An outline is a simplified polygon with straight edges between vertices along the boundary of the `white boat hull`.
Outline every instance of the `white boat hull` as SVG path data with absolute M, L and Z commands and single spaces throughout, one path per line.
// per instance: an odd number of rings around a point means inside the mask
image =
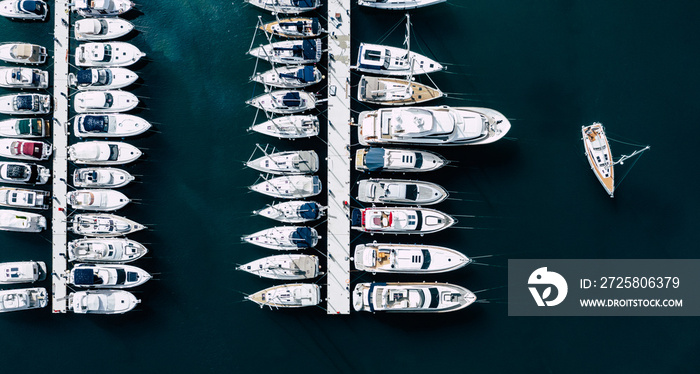
M 49 132 L 49 127 L 45 119 L 39 118 L 19 118 L 17 119 L 12 119 L 0 121 L 0 136 L 19 138 L 41 138 L 46 136 Z
M 315 278 L 319 273 L 319 260 L 317 256 L 300 254 L 285 254 L 279 255 L 271 256 L 256 260 L 237 267 L 237 269 L 265 278 L 280 280 L 299 280 Z
M 108 189 L 87 189 L 85 190 L 77 190 L 69 192 L 67 196 L 68 203 L 72 208 L 77 210 L 96 211 L 104 212 L 113 211 L 120 209 L 127 205 L 131 200 L 119 191 Z
M 125 114 L 110 114 L 106 115 L 79 115 L 75 118 L 73 123 L 74 135 L 81 138 L 97 137 L 101 138 L 106 137 L 128 137 L 140 135 L 150 129 L 151 125 L 149 122 L 137 116 Z M 91 122 L 95 126 L 91 126 L 85 122 Z
M 38 261 L 22 261 L 20 262 L 12 262 L 0 263 L 0 284 L 8 284 L 31 283 L 44 280 L 46 278 L 47 270 L 45 263 Z
M 48 87 L 49 77 L 49 72 L 38 69 L 7 67 L 0 67 L 0 87 L 26 89 L 45 89 Z
M 288 284 L 271 287 L 260 291 L 245 298 L 256 303 L 261 307 L 268 306 L 272 308 L 294 308 L 312 306 L 317 305 L 320 301 L 320 288 L 317 284 L 302 283 L 298 284 Z
M 458 251 L 448 248 L 430 245 L 375 243 L 356 246 L 353 257 L 355 268 L 359 270 L 374 273 L 419 274 L 431 274 L 442 273 L 462 268 L 473 261 Z
M 123 289 L 136 287 L 142 285 L 152 278 L 150 274 L 142 269 L 135 266 L 120 264 L 78 264 L 70 272 L 68 278 L 68 283 L 80 287 L 108 288 L 113 289 Z
M 81 67 L 124 67 L 132 65 L 146 55 L 133 45 L 123 42 L 105 42 L 103 43 L 87 43 L 79 45 L 75 51 L 75 65 Z
M 280 226 L 267 229 L 242 237 L 245 242 L 266 248 L 276 250 L 296 250 L 315 247 L 320 237 L 315 229 L 310 227 L 284 226 Z
M 73 174 L 73 183 L 74 187 L 83 188 L 118 188 L 126 185 L 135 179 L 131 174 L 124 170 L 120 169 L 106 167 L 108 168 L 84 168 L 76 169 Z
M 452 226 L 457 222 L 454 218 L 442 212 L 433 209 L 425 208 L 381 207 L 371 207 L 363 209 L 354 209 L 352 215 L 352 229 L 373 234 L 416 234 L 421 235 L 439 232 Z
M 126 20 L 119 18 L 89 18 L 76 21 L 74 25 L 74 35 L 76 40 L 81 41 L 98 41 L 115 39 L 126 35 L 131 32 L 134 28 L 133 24 Z
M 358 200 L 362 202 L 369 203 L 412 205 L 431 205 L 439 203 L 447 199 L 449 193 L 442 187 L 434 183 L 421 181 L 382 179 L 367 179 L 358 182 Z
M 25 2 L 22 0 L 5 0 L 0 2 L 0 15 L 8 18 L 31 21 L 43 21 L 46 19 L 48 12 L 48 5 L 43 1 L 39 1 L 35 0 L 30 2 Z
M 51 156 L 53 148 L 50 144 L 39 141 L 28 141 L 16 139 L 0 139 L 0 156 L 15 159 L 41 161 L 46 160 Z
M 258 158 L 247 162 L 246 166 L 264 173 L 268 173 L 278 175 L 286 175 L 313 174 L 319 170 L 319 158 L 315 151 L 311 150 L 307 151 L 290 151 L 267 154 Z
M 0 43 L 0 59 L 8 62 L 20 64 L 39 65 L 45 63 L 48 55 L 45 47 L 26 43 L 16 42 Z
M 270 179 L 249 187 L 252 190 L 273 197 L 289 199 L 304 198 L 318 195 L 322 189 L 321 179 L 316 176 L 296 175 L 294 176 L 283 176 Z
M 77 314 L 122 314 L 135 308 L 141 302 L 133 294 L 127 291 L 119 290 L 93 290 L 89 291 L 82 291 L 68 294 L 68 305 L 70 310 Z
M 115 165 L 126 164 L 134 161 L 140 157 L 143 153 L 137 148 L 129 143 L 117 142 L 90 141 L 92 142 L 80 142 L 69 146 L 68 153 L 68 159 L 77 164 L 106 165 Z
M 369 0 L 358 0 L 358 5 L 368 7 L 379 9 L 388 10 L 408 10 L 420 8 L 445 2 L 447 0 L 379 0 L 375 1 Z
M 80 71 L 76 74 L 72 73 L 69 74 L 69 81 L 70 85 L 80 90 L 110 90 L 124 88 L 136 82 L 139 78 L 137 74 L 126 68 L 93 68 Z M 81 81 L 79 78 L 82 72 L 90 72 L 90 79 Z
M 295 115 L 289 116 L 278 117 L 252 126 L 249 130 L 257 132 L 266 135 L 283 139 L 297 139 L 318 136 L 320 129 L 318 118 L 312 115 Z
M 322 217 L 325 213 L 325 208 L 313 201 L 289 201 L 272 205 L 252 213 L 260 216 L 286 223 L 301 223 L 316 220 Z
M 356 311 L 379 312 L 418 313 L 440 313 L 456 311 L 467 307 L 476 301 L 475 294 L 463 287 L 446 283 L 408 282 L 404 283 L 358 283 L 353 292 L 353 307 Z
M 0 290 L 0 312 L 7 312 L 43 308 L 48 304 L 49 297 L 45 288 L 38 287 L 38 288 L 15 289 L 7 290 Z
M 49 113 L 51 109 L 51 98 L 49 95 L 29 94 L 16 94 L 10 95 L 0 96 L 0 113 L 14 115 L 39 115 Z
M 47 223 L 46 218 L 39 214 L 13 210 L 0 210 L 0 230 L 4 231 L 23 232 L 33 232 L 35 233 L 40 232 L 47 227 Z
M 84 238 L 69 242 L 67 248 L 68 260 L 91 263 L 125 263 L 134 261 L 144 256 L 148 251 L 144 245 L 136 241 L 124 238 Z
M 91 237 L 113 237 L 127 235 L 145 229 L 146 227 L 124 217 L 118 216 L 112 214 L 98 213 L 89 213 L 87 214 L 76 214 L 72 219 L 70 230 L 77 235 L 83 235 Z
M 10 162 L 0 162 L 0 182 L 5 183 L 25 185 L 39 185 L 47 183 L 50 178 L 51 174 L 50 170 L 44 166 L 32 163 Z

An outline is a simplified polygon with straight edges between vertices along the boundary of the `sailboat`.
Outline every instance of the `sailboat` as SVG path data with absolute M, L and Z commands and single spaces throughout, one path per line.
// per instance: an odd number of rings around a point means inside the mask
M 394 106 L 399 105 L 408 105 L 421 103 L 445 96 L 437 87 L 433 87 L 413 81 L 410 77 L 404 80 L 400 78 L 367 76 L 363 75 L 360 80 L 357 97 L 360 102 L 365 102 L 373 104 Z

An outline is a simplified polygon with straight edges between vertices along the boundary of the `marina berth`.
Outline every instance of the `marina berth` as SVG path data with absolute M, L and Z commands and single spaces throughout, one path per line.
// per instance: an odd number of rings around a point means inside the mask
M 87 214 L 75 214 L 72 219 L 72 224 L 69 230 L 78 235 L 83 235 L 93 237 L 113 237 L 127 235 L 145 229 L 146 227 L 131 220 L 124 217 L 103 213 L 89 213 Z
M 314 66 L 307 65 L 305 66 L 283 66 L 277 67 L 262 73 L 258 73 L 251 78 L 251 80 L 268 86 L 283 88 L 302 88 L 310 86 L 320 82 L 324 77 L 318 68 Z
M 8 42 L 4 43 L 0 43 L 0 60 L 20 64 L 40 65 L 45 63 L 48 55 L 45 47 L 39 45 L 17 42 Z
M 246 299 L 254 302 L 261 307 L 268 306 L 272 308 L 294 308 L 311 306 L 315 306 L 321 301 L 320 294 L 320 287 L 315 284 L 302 283 L 298 284 L 288 284 L 271 287 L 245 297 Z
M 80 314 L 122 314 L 135 308 L 141 302 L 132 293 L 122 290 L 93 290 L 89 291 L 81 291 L 68 294 L 68 308 L 75 313 Z
M 95 211 L 114 211 L 120 209 L 128 204 L 130 201 L 124 194 L 118 191 L 109 189 L 90 189 L 86 190 L 77 190 L 69 192 L 67 196 L 68 203 L 73 209 Z
M 31 213 L 13 210 L 8 210 L 2 209 L 0 212 L 0 230 L 4 231 L 25 232 L 31 232 L 35 233 L 40 232 L 47 227 L 47 221 L 41 214 Z
M 69 241 L 67 247 L 68 261 L 73 261 L 93 263 L 125 263 L 134 261 L 144 256 L 148 251 L 144 245 L 136 241 L 124 238 L 86 238 Z
M 68 147 L 68 159 L 77 164 L 110 165 L 126 164 L 134 161 L 140 157 L 143 153 L 137 148 L 130 144 L 121 142 L 101 141 L 92 141 L 88 142 L 79 142 Z
M 263 230 L 243 237 L 243 241 L 259 246 L 275 250 L 295 250 L 315 247 L 320 237 L 315 229 L 311 227 L 280 226 Z
M 38 287 L 36 288 L 14 289 L 8 290 L 0 290 L 0 312 L 7 312 L 43 308 L 48 304 L 48 295 L 45 288 Z
M 125 13 L 134 7 L 134 3 L 128 0 L 76 0 L 74 4 L 73 8 L 80 16 L 87 17 L 114 17 Z
M 31 94 L 13 94 L 11 95 L 0 96 L 0 113 L 15 115 L 29 115 L 46 114 L 50 112 L 51 108 L 51 98 L 49 95 Z
M 38 0 L 5 0 L 0 2 L 0 15 L 9 18 L 23 20 L 31 20 L 44 21 L 48 13 L 48 6 L 44 1 Z
M 422 235 L 441 231 L 454 225 L 457 221 L 452 217 L 442 212 L 433 209 L 425 208 L 383 207 L 372 207 L 361 209 L 354 209 L 352 213 L 351 225 L 353 229 L 374 234 L 374 233 L 389 234 L 418 234 Z
M 304 198 L 318 195 L 322 189 L 322 184 L 319 176 L 297 175 L 282 176 L 269 179 L 249 187 L 252 190 L 272 197 L 289 199 Z
M 315 109 L 316 100 L 314 95 L 305 91 L 291 90 L 279 90 L 260 95 L 247 101 L 245 103 L 267 112 L 279 114 L 293 114 Z
M 319 275 L 319 261 L 318 256 L 301 254 L 286 254 L 271 256 L 256 260 L 235 268 L 264 278 L 280 280 L 295 280 L 312 279 Z
M 462 286 L 445 283 L 406 282 L 408 283 L 360 283 L 356 285 L 353 294 L 353 306 L 356 311 L 379 312 L 426 313 L 439 313 L 456 311 L 467 307 L 476 301 L 476 295 Z
M 49 72 L 38 69 L 15 67 L 0 67 L 0 87 L 27 89 L 43 89 L 48 88 Z
M 76 40 L 81 41 L 86 41 L 109 40 L 118 38 L 126 35 L 134 29 L 133 24 L 126 20 L 119 18 L 88 18 L 76 21 L 74 25 L 74 35 Z
M 325 215 L 326 208 L 313 201 L 288 201 L 267 206 L 266 208 L 252 212 L 253 214 L 287 223 L 300 223 L 307 222 L 319 219 Z
M 123 289 L 135 287 L 143 284 L 153 277 L 144 270 L 134 266 L 121 264 L 78 264 L 70 272 L 68 278 L 68 283 L 80 287 L 109 288 Z
M 295 18 L 281 19 L 259 26 L 259 28 L 269 34 L 289 38 L 297 38 L 318 37 L 325 31 L 320 25 L 318 18 L 309 18 L 297 17 Z
M 127 137 L 139 135 L 147 131 L 152 126 L 149 122 L 137 116 L 125 114 L 109 114 L 105 115 L 93 114 L 83 114 L 75 117 L 73 124 L 74 135 L 81 138 L 86 137 Z
M 282 41 L 260 46 L 249 51 L 248 53 L 253 56 L 273 63 L 288 64 L 294 65 L 319 63 L 322 53 L 322 43 L 321 39 L 307 39 L 305 40 L 292 40 Z
M 34 160 L 41 161 L 46 160 L 51 156 L 53 148 L 50 144 L 39 141 L 29 141 L 14 139 L 0 139 L 0 156 L 3 157 L 15 159 L 30 160 Z
M 408 105 L 422 103 L 445 96 L 439 89 L 410 80 L 397 78 L 366 76 L 363 75 L 360 80 L 358 88 L 358 101 L 379 105 L 395 106 L 400 105 Z
M 79 113 L 116 113 L 128 111 L 135 108 L 139 102 L 138 98 L 133 94 L 129 92 L 117 90 L 111 90 L 107 91 L 86 91 L 78 92 L 74 98 L 74 110 Z
M 138 75 L 129 69 L 123 68 L 93 68 L 78 71 L 78 73 L 69 73 L 69 82 L 71 86 L 81 90 L 104 90 L 124 88 L 132 84 L 138 80 Z
M 264 173 L 276 174 L 278 175 L 287 174 L 291 175 L 298 174 L 313 174 L 319 170 L 319 158 L 315 151 L 310 150 L 306 151 L 292 151 L 276 152 L 268 154 L 247 162 L 246 166 Z
M 358 5 L 362 6 L 388 10 L 407 10 L 414 9 L 437 4 L 445 2 L 447 0 L 358 0 Z
M 73 186 L 79 188 L 118 188 L 126 185 L 135 179 L 131 174 L 124 170 L 120 169 L 107 167 L 108 168 L 79 168 L 74 171 L 73 176 Z
M 44 210 L 49 208 L 51 201 L 51 193 L 48 191 L 34 190 L 12 187 L 0 187 L 0 206 L 24 209 L 40 209 Z
M 124 67 L 132 65 L 146 55 L 136 47 L 128 43 L 122 42 L 94 42 L 79 45 L 75 51 L 75 65 L 79 67 Z
M 21 261 L 19 262 L 12 262 L 0 263 L 0 284 L 32 283 L 36 281 L 42 281 L 46 278 L 47 270 L 45 263 L 40 261 Z
M 597 178 L 608 194 L 613 198 L 614 190 L 614 164 L 609 144 L 603 127 L 601 123 L 593 123 L 591 126 L 582 126 L 582 137 L 587 158 L 588 161 Z
M 12 162 L 0 162 L 0 182 L 25 185 L 39 185 L 47 183 L 51 175 L 50 170 L 43 166 L 32 163 Z
M 20 138 L 39 138 L 47 136 L 49 132 L 49 126 L 46 120 L 39 118 L 22 118 L 20 119 L 11 119 L 0 121 L 0 136 Z
M 359 171 L 371 172 L 376 171 L 399 172 L 423 172 L 437 170 L 448 164 L 448 161 L 437 153 L 421 150 L 383 148 L 365 148 L 356 150 L 355 159 L 355 168 Z
M 367 179 L 358 182 L 357 197 L 359 201 L 366 203 L 400 204 L 403 205 L 430 205 L 439 203 L 445 200 L 450 194 L 443 187 L 434 183 L 421 181 L 392 179 Z
M 313 115 L 293 115 L 274 118 L 264 122 L 251 126 L 248 131 L 254 131 L 266 135 L 283 139 L 296 139 L 313 137 L 319 135 L 320 128 L 318 118 Z
M 274 13 L 287 14 L 297 14 L 310 11 L 316 9 L 321 5 L 320 0 L 243 0 L 246 2 L 260 8 Z
M 442 273 L 462 268 L 473 261 L 458 251 L 448 248 L 430 245 L 377 243 L 376 241 L 370 244 L 356 245 L 353 260 L 356 269 L 373 273 L 429 274 Z

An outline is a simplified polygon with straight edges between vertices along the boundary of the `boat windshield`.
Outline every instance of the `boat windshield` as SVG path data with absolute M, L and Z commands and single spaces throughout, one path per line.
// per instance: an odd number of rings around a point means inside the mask
M 97 70 L 97 85 L 107 85 L 112 82 L 111 81 L 112 76 L 111 71 L 104 69 L 101 69 Z
M 391 53 L 389 49 L 385 49 L 384 63 L 383 66 L 384 69 L 388 69 L 390 65 L 391 55 Z
M 104 53 L 103 57 L 101 61 L 104 62 L 108 62 L 111 60 L 112 56 L 112 46 L 109 44 L 105 44 L 104 47 Z

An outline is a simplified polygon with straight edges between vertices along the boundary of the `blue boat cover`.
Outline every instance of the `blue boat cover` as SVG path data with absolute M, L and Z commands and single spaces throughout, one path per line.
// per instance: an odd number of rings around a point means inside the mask
M 6 174 L 8 179 L 18 179 L 23 180 L 27 178 L 29 169 L 23 165 L 17 164 L 8 164 L 6 167 Z
M 38 15 L 44 14 L 43 13 L 43 8 L 41 3 L 36 1 L 26 0 L 28 1 L 23 1 L 19 4 L 22 10 L 26 12 L 34 13 Z
M 289 92 L 284 95 L 283 100 L 282 100 L 284 105 L 288 107 L 296 107 L 301 106 L 302 101 L 298 92 Z
M 32 110 L 33 106 L 33 99 L 32 95 L 21 95 L 16 97 L 16 105 L 17 109 L 22 110 Z
M 305 59 L 309 59 L 314 60 L 316 59 L 316 40 L 304 40 L 303 43 L 303 54 Z
M 91 285 L 95 284 L 95 275 L 93 269 L 87 268 L 78 268 L 74 270 L 74 285 Z
M 319 22 L 317 18 L 312 18 L 312 33 L 315 35 L 319 33 L 320 26 Z
M 292 0 L 292 2 L 293 6 L 300 7 L 312 7 L 315 5 L 314 4 L 313 0 Z
M 351 226 L 360 227 L 362 224 L 362 210 L 357 208 L 356 208 L 352 210 L 351 221 Z
M 365 165 L 369 171 L 374 171 L 381 170 L 384 166 L 384 158 L 385 150 L 381 148 L 369 148 L 365 156 Z
M 296 231 L 292 234 L 291 238 L 298 248 L 311 248 L 314 243 L 315 236 L 311 229 L 307 227 L 301 227 L 296 229 Z
M 308 203 L 306 203 L 300 206 L 298 210 L 299 216 L 305 219 L 316 219 L 318 216 L 319 212 L 319 208 L 317 204 L 312 202 Z
M 84 70 L 78 71 L 76 76 L 77 78 L 77 83 L 80 84 L 91 84 L 92 82 L 92 72 L 89 68 L 88 70 Z
M 313 82 L 315 78 L 314 75 L 314 67 L 312 66 L 305 66 L 304 68 L 297 71 L 297 77 L 300 81 L 305 82 Z
M 83 129 L 85 132 L 100 133 L 104 133 L 108 132 L 108 116 L 86 115 L 83 120 Z

